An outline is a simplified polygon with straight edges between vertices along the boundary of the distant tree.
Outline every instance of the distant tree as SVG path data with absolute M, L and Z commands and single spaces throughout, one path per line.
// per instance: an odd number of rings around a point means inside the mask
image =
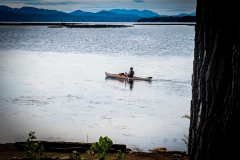
M 178 21 L 179 22 L 196 22 L 196 17 L 194 16 L 182 16 L 184 17 L 180 17 Z
M 140 19 L 136 22 L 195 22 L 196 20 L 195 16 L 182 16 L 184 17 L 173 16 L 161 17 L 155 16 L 157 17 L 143 18 Z

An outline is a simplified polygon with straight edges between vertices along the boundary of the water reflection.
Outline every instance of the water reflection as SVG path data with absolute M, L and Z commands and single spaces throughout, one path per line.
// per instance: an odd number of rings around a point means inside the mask
M 130 90 L 134 89 L 133 88 L 134 82 L 134 80 L 118 79 L 120 78 L 118 78 L 106 77 L 105 80 L 108 81 L 117 81 L 121 83 L 125 83 L 125 87 L 128 86 L 129 86 Z
M 133 88 L 134 80 L 127 80 L 129 81 L 125 80 L 125 87 L 128 83 L 130 87 L 130 90 L 134 89 Z

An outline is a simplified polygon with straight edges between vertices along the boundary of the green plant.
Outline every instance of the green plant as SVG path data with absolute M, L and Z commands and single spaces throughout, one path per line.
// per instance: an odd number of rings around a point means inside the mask
M 180 118 L 186 118 L 190 119 L 190 116 L 189 115 L 185 115 Z
M 126 158 L 124 154 L 121 150 L 118 150 L 117 152 L 117 156 L 116 160 L 126 160 Z
M 43 157 L 43 159 L 50 160 L 52 159 L 52 155 L 50 154 L 44 154 Z
M 40 158 L 43 154 L 44 148 L 40 141 L 38 142 L 32 140 L 37 139 L 37 138 L 34 134 L 36 133 L 32 131 L 29 133 L 29 137 L 26 141 L 26 142 L 24 146 L 25 152 L 25 157 L 29 157 L 33 159 L 34 160 L 39 160 Z
M 185 134 L 184 133 L 184 138 L 181 138 L 182 140 L 185 144 L 188 149 L 188 142 L 189 140 L 187 135 Z M 180 118 L 185 118 L 190 119 L 190 116 L 189 115 L 185 115 Z
M 107 151 L 109 150 L 113 143 L 111 139 L 107 137 L 107 136 L 103 138 L 104 137 L 100 136 L 99 141 L 100 142 L 96 142 L 91 145 L 90 150 L 89 150 L 86 152 L 92 156 L 92 158 L 98 158 L 100 160 L 105 160 L 107 157 Z
M 84 160 L 84 157 L 80 155 L 80 153 L 75 151 L 74 150 L 72 154 L 70 154 L 70 158 L 74 159 L 83 160 Z
M 185 144 L 188 149 L 188 142 L 189 140 L 187 135 L 185 134 L 184 133 L 184 138 L 181 138 L 182 140 Z

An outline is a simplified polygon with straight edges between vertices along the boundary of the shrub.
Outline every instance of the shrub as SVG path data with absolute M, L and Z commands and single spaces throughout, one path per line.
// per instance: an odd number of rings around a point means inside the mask
M 113 143 L 111 139 L 107 137 L 107 136 L 103 138 L 104 137 L 100 136 L 99 141 L 100 142 L 97 142 L 93 143 L 89 150 L 86 152 L 92 156 L 92 158 L 99 158 L 99 160 L 105 160 L 107 157 L 107 151 L 109 150 Z
M 39 160 L 40 158 L 43 154 L 44 148 L 40 141 L 38 142 L 32 140 L 37 139 L 37 138 L 34 134 L 36 133 L 32 131 L 29 133 L 29 137 L 26 141 L 26 142 L 24 146 L 25 152 L 25 157 L 29 157 L 33 159 L 34 160 Z

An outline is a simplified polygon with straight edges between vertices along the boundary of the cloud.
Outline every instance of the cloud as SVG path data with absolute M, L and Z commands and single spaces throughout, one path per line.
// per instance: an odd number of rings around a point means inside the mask
M 25 2 L 25 4 L 30 5 L 63 5 L 78 4 L 82 4 L 78 2 L 46 2 L 34 1 L 32 2 Z
M 0 2 L 13 2 L 17 3 L 30 2 L 54 2 L 65 1 L 63 0 L 0 0 Z
M 133 2 L 140 3 L 144 2 L 144 0 L 133 0 Z
M 15 4 L 29 5 L 34 6 L 34 5 L 39 6 L 56 6 L 54 5 L 58 6 L 71 5 L 76 5 L 83 4 L 82 2 L 74 1 L 75 0 L 70 1 L 60 0 L 0 0 L 0 3 Z
M 190 10 L 187 9 L 173 9 L 169 10 L 166 11 L 170 12 L 186 12 Z

